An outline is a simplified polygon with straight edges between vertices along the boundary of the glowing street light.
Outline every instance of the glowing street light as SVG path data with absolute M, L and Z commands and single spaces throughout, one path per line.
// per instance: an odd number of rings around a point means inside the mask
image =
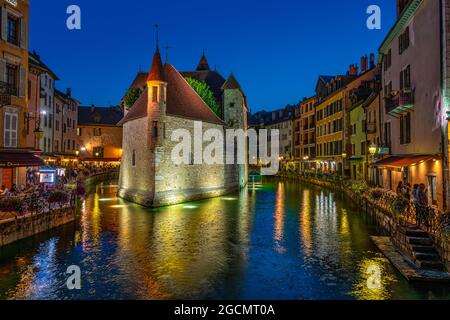
M 369 148 L 369 152 L 371 155 L 371 180 L 373 184 L 375 181 L 375 154 L 377 153 L 377 149 L 378 149 L 377 145 L 373 143 L 374 144 L 371 144 Z
M 377 145 L 373 144 L 371 144 L 369 148 L 369 152 L 373 157 L 377 152 Z

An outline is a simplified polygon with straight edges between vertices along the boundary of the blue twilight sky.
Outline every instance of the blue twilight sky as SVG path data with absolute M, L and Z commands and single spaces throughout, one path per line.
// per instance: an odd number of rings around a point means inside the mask
M 160 25 L 160 46 L 171 45 L 169 60 L 180 71 L 195 69 L 204 47 L 211 67 L 215 67 L 226 77 L 231 71 L 235 74 L 247 94 L 251 110 L 271 109 L 298 102 L 303 97 L 312 95 L 318 74 L 345 73 L 350 63 L 359 63 L 361 55 L 376 52 L 380 43 L 395 21 L 395 0 L 262 0 L 258 1 L 238 0 L 217 1 L 213 0 L 133 0 L 129 1 L 87 0 L 32 0 L 30 7 L 31 22 L 30 29 L 30 49 L 38 52 L 43 60 L 60 78 L 58 88 L 72 87 L 74 96 L 86 104 L 105 106 L 117 104 L 139 69 L 148 70 L 155 47 L 155 22 Z M 80 5 L 82 15 L 82 31 L 69 31 L 66 27 L 66 8 L 72 4 Z M 371 31 L 366 28 L 366 8 L 374 3 L 382 8 L 382 30 Z

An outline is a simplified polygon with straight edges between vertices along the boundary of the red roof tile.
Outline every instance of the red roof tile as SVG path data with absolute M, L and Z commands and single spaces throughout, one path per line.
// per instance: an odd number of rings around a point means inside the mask
M 167 106 L 166 111 L 168 115 L 176 116 L 204 122 L 222 125 L 226 125 L 210 108 L 187 82 L 181 74 L 170 64 L 166 64 L 164 67 L 164 80 L 168 83 L 167 90 Z M 147 116 L 148 96 L 148 91 L 146 89 L 127 114 L 119 123 L 120 126 L 127 122 Z
M 138 99 L 134 104 L 130 110 L 126 115 L 117 125 L 121 126 L 122 125 L 127 122 L 137 119 L 142 118 L 147 116 L 148 96 L 148 90 L 144 90 L 140 97 Z
M 234 76 L 235 75 L 231 74 L 230 75 L 224 84 L 223 83 L 222 90 L 231 89 L 238 89 L 240 90 L 241 88 L 238 82 Z
M 147 81 L 164 81 L 163 71 L 163 67 L 159 49 L 157 48 L 154 55 L 150 71 L 147 78 Z
M 196 92 L 186 81 L 182 75 L 170 64 L 165 64 L 165 76 L 168 83 L 167 92 L 167 113 L 174 115 L 216 124 L 224 125 L 224 123 L 211 109 Z
M 210 69 L 207 59 L 204 52 L 203 53 L 203 54 L 198 65 L 196 70 L 199 71 L 209 71 Z

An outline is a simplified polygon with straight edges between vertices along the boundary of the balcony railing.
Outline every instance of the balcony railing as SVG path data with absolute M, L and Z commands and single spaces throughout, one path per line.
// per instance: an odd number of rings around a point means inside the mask
M 393 115 L 397 114 L 401 114 L 413 108 L 415 101 L 414 96 L 414 90 L 410 89 L 403 89 L 390 98 L 386 98 L 385 103 L 386 113 Z
M 0 106 L 4 106 L 12 104 L 11 103 L 11 97 L 12 95 L 16 95 L 17 89 L 13 88 L 10 84 L 6 83 L 7 82 L 0 81 Z

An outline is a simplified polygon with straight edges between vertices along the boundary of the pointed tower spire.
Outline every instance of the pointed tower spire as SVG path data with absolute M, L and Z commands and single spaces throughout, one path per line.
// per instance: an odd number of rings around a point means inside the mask
M 237 89 L 241 90 L 241 86 L 240 85 L 233 74 L 232 72 L 224 84 L 223 83 L 222 90 L 233 89 Z
M 163 72 L 163 68 L 161 56 L 159 50 L 159 40 L 158 29 L 158 25 L 155 25 L 156 31 L 156 48 L 152 62 L 151 68 L 149 73 L 147 77 L 147 81 L 164 81 Z
M 196 70 L 199 71 L 209 71 L 210 69 L 207 59 L 205 55 L 205 51 L 203 48 L 203 53 L 199 63 Z
M 158 24 L 155 24 L 156 34 L 156 46 L 158 50 L 159 48 L 159 28 Z

